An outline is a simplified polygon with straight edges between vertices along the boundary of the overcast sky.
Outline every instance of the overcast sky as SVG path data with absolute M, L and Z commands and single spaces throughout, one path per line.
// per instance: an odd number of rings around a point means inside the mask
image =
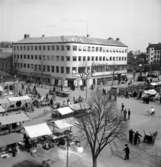
M 87 31 L 92 37 L 108 38 L 109 37 L 117 38 L 118 37 L 128 46 L 130 50 L 139 50 L 144 51 L 149 42 L 154 43 L 161 42 L 161 0 L 0 0 L 0 41 L 4 40 L 15 41 L 22 39 L 23 36 L 26 32 L 32 36 L 40 36 L 44 33 L 46 36 L 69 35 L 86 35 Z

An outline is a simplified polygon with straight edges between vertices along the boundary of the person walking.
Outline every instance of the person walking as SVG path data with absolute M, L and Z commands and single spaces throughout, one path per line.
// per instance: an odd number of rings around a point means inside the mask
M 132 145 L 134 141 L 133 142 L 134 138 L 134 133 L 135 133 L 131 128 L 129 131 L 129 141 Z
M 128 120 L 130 120 L 131 112 L 129 108 L 128 111 Z
M 124 103 L 122 103 L 121 105 L 121 109 L 123 112 L 125 105 L 124 107 Z
M 124 116 L 124 121 L 126 121 L 127 114 L 127 110 L 125 108 L 123 112 Z
M 125 153 L 124 160 L 129 160 L 130 150 L 127 143 L 126 145 L 125 143 L 125 148 L 123 150 Z

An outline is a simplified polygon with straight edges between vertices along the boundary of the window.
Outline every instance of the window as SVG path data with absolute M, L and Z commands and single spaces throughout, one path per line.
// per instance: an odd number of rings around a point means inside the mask
M 33 55 L 31 55 L 31 59 L 33 59 Z
M 64 56 L 61 56 L 61 61 L 64 61 Z
M 27 64 L 27 67 L 30 68 L 30 64 Z
M 88 46 L 88 52 L 90 52 L 90 46 Z
M 59 73 L 59 66 L 56 66 L 56 73 Z
M 68 61 L 70 61 L 70 56 L 67 56 L 66 59 Z
M 37 55 L 35 55 L 35 59 L 37 60 Z
M 46 46 L 44 44 L 43 46 L 43 50 L 46 50 Z
M 24 68 L 26 68 L 26 64 L 24 62 Z
M 26 55 L 24 55 L 24 59 L 26 59 Z
M 41 72 L 41 65 L 39 65 L 39 69 Z
M 86 61 L 86 57 L 84 55 L 83 57 L 83 61 Z
M 61 45 L 61 50 L 64 51 L 64 45 Z
M 93 53 L 95 51 L 95 47 L 93 45 L 92 50 Z
M 47 65 L 47 72 L 50 72 L 50 67 L 51 66 Z
M 76 67 L 72 67 L 72 72 L 76 72 Z
M 43 69 L 44 73 L 46 69 L 45 66 L 46 65 L 43 65 Z
M 27 50 L 31 49 L 29 48 L 31 47 L 27 46 Z
M 56 56 L 56 60 L 59 61 L 59 56 Z
M 47 56 L 47 60 L 50 60 L 50 56 Z
M 64 73 L 64 67 L 61 67 L 61 73 Z
M 30 59 L 30 55 L 27 55 L 27 59 Z
M 112 57 L 110 57 L 110 62 L 112 59 Z
M 73 56 L 73 61 L 77 61 L 77 57 L 75 56 Z
M 33 50 L 33 46 L 31 46 L 31 50 Z
M 59 45 L 56 45 L 56 50 L 59 50 Z
M 79 47 L 79 51 L 82 51 L 82 47 L 80 45 Z
M 75 45 L 73 45 L 73 51 L 77 51 L 77 46 Z
M 53 44 L 52 46 L 52 50 L 55 50 L 55 46 Z
M 78 61 L 81 61 L 81 56 L 79 56 L 78 59 Z
M 41 50 L 41 45 L 39 45 L 39 50 Z
M 37 50 L 37 46 L 35 46 L 35 50 Z
M 90 56 L 89 57 L 88 55 L 87 60 L 90 61 Z
M 48 50 L 50 50 L 50 46 L 49 45 L 47 46 Z
M 39 60 L 41 60 L 41 55 L 39 55 Z
M 36 68 L 33 70 L 37 71 L 37 66 L 36 63 L 34 68 Z
M 66 67 L 66 73 L 69 74 L 70 72 L 70 67 Z
M 54 66 L 52 66 L 52 72 L 54 72 Z
M 21 60 L 22 59 L 22 55 L 20 55 Z
M 96 56 L 95 60 L 98 61 L 98 56 Z
M 98 52 L 99 48 L 97 46 L 96 48 L 96 52 Z
M 94 61 L 94 56 L 92 56 L 92 61 Z
M 102 47 L 100 47 L 100 53 L 102 51 Z
M 102 57 L 99 57 L 99 61 L 102 61 Z
M 115 57 L 113 57 L 113 61 L 115 61 Z
M 103 61 L 105 61 L 105 55 L 103 58 Z

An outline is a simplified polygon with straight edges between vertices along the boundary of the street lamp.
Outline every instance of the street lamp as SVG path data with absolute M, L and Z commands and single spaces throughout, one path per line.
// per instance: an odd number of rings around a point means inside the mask
M 86 88 L 86 98 L 87 100 L 87 95 L 88 87 L 88 83 L 87 82 L 90 75 L 90 73 L 87 69 L 87 72 L 85 72 L 79 73 L 82 80 L 84 79 L 85 80 Z

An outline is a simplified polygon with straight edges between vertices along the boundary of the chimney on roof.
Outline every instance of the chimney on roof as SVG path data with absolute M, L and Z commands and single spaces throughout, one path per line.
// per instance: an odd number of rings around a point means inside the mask
M 91 36 L 88 34 L 85 36 L 88 38 Z
M 42 34 L 42 38 L 46 37 L 45 36 L 45 34 Z
M 116 41 L 120 41 L 120 38 L 116 38 Z
M 109 36 L 108 40 L 112 40 L 114 38 L 110 37 Z
M 28 34 L 24 34 L 24 39 L 26 39 L 30 37 L 30 35 Z

